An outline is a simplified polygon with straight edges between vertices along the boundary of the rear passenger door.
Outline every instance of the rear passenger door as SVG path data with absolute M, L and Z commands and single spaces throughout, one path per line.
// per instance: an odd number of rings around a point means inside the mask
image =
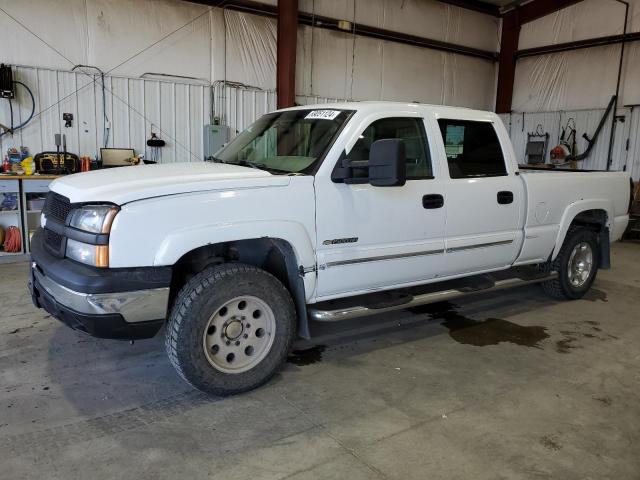
M 448 276 L 501 268 L 511 265 L 516 258 L 521 242 L 520 218 L 524 192 L 521 180 L 516 175 L 510 162 L 505 162 L 505 156 L 494 123 L 490 120 L 464 120 L 449 118 L 437 118 L 437 126 L 440 132 L 439 144 L 442 149 L 442 157 L 446 158 L 448 177 L 445 183 L 447 215 L 445 233 L 445 259 L 442 276 Z

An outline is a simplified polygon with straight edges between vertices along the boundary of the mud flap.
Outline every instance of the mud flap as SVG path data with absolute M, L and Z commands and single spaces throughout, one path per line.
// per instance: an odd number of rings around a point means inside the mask
M 599 234 L 598 242 L 599 246 L 599 260 L 600 258 L 599 267 L 601 269 L 611 269 L 610 247 L 610 243 L 609 228 L 603 228 Z

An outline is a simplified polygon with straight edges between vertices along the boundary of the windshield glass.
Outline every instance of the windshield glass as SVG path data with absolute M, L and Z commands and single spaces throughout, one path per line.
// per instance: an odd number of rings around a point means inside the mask
M 243 165 L 270 170 L 276 173 L 310 173 L 329 148 L 340 130 L 353 111 L 334 109 L 306 109 L 271 113 L 263 116 L 236 137 L 226 146 L 215 154 L 214 161 Z

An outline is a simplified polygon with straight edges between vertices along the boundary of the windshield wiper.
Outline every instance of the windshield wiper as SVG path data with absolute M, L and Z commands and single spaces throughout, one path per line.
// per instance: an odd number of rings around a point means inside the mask
M 255 169 L 263 170 L 271 172 L 280 174 L 284 173 L 287 174 L 291 173 L 291 172 L 270 167 L 266 166 L 264 163 L 250 162 L 246 160 L 232 161 L 225 161 L 221 159 L 214 157 L 209 157 L 207 161 L 211 161 L 215 163 L 222 163 L 232 165 L 237 165 Z
M 223 160 L 217 157 L 211 156 L 208 157 L 204 160 L 206 161 L 216 163 L 225 163 Z

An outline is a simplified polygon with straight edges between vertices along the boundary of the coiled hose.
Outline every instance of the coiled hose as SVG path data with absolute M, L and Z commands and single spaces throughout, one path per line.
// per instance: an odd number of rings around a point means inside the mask
M 36 104 L 34 96 L 32 91 L 27 85 L 22 82 L 18 81 L 13 81 L 14 84 L 20 85 L 26 89 L 31 99 L 32 103 L 31 111 L 27 119 L 23 122 L 17 126 L 13 126 L 13 106 L 9 98 L 9 103 L 11 115 L 11 126 L 7 128 L 3 126 L 6 130 L 4 132 L 0 132 L 0 137 L 8 133 L 12 134 L 16 131 L 26 126 L 34 117 Z
M 15 253 L 20 252 L 22 248 L 21 245 L 22 238 L 20 229 L 14 226 L 7 227 L 6 234 L 4 244 L 4 251 L 10 253 Z

